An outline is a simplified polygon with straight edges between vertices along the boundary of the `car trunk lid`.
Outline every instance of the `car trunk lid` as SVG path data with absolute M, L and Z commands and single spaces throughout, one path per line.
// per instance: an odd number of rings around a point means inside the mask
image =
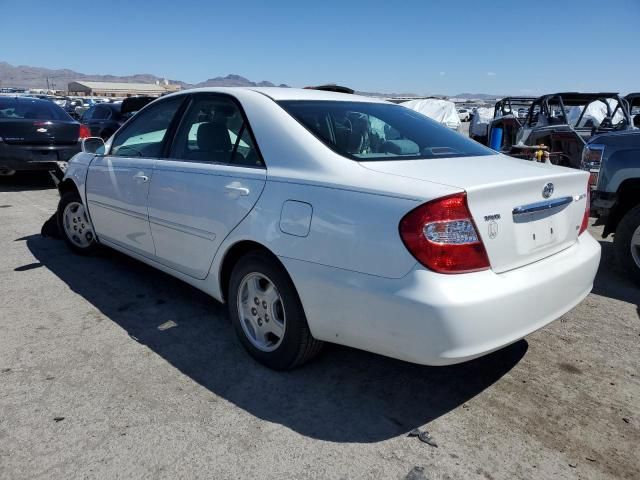
M 78 143 L 80 126 L 77 122 L 69 121 L 18 119 L 2 119 L 0 122 L 0 135 L 5 143 L 19 145 L 69 145 Z
M 499 273 L 523 266 L 545 258 L 569 247 L 577 241 L 586 206 L 587 172 L 516 159 L 502 155 L 379 162 L 360 162 L 363 167 L 383 173 L 402 176 L 459 188 L 467 192 L 468 205 L 479 234 L 485 246 L 492 269 Z

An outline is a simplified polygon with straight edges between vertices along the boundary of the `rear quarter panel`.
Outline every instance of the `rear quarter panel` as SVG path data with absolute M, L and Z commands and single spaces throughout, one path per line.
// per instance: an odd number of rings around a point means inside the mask
M 262 244 L 278 256 L 388 278 L 399 278 L 407 274 L 416 263 L 403 244 L 398 231 L 399 222 L 406 213 L 418 205 L 418 201 L 341 189 L 282 182 L 267 181 L 263 194 L 252 211 L 224 241 L 214 260 L 212 271 L 218 273 L 226 251 L 236 243 L 243 240 L 251 240 Z M 303 237 L 284 233 L 281 229 L 280 219 L 283 205 L 288 199 L 312 205 L 312 214 L 308 235 Z

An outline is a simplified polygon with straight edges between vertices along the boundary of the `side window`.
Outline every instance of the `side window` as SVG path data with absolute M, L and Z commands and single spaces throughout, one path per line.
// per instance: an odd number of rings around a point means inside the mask
M 81 119 L 81 123 L 85 123 L 92 119 L 95 109 L 95 107 L 91 107 L 82 115 Z
M 156 157 L 160 156 L 163 142 L 171 122 L 185 97 L 181 95 L 157 102 L 135 116 L 123 131 L 116 136 L 113 142 L 110 154 L 114 156 L 143 157 Z
M 109 108 L 108 107 L 100 106 L 96 106 L 95 109 L 92 119 L 97 120 L 105 120 L 110 118 L 110 114 L 111 112 Z
M 242 166 L 262 166 L 263 164 L 257 152 L 241 111 L 233 101 L 224 97 L 213 95 L 196 95 L 191 105 L 184 116 L 175 138 L 170 156 L 173 159 L 198 162 L 215 163 L 221 163 Z

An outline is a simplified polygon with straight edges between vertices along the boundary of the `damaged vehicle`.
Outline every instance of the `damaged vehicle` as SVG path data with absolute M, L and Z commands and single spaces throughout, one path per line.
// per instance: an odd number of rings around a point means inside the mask
M 516 137 L 516 144 L 512 145 L 508 154 L 516 157 L 534 159 L 534 154 L 542 149 L 553 164 L 581 169 L 582 153 L 587 141 L 592 137 L 601 133 L 627 130 L 633 128 L 626 101 L 622 100 L 617 93 L 589 93 L 569 92 L 545 95 L 535 100 L 530 107 L 528 114 Z
M 504 151 L 508 152 L 516 141 L 517 135 L 526 117 L 526 113 L 535 99 L 535 97 L 506 97 L 495 103 L 493 119 L 489 124 L 488 131 L 489 146 L 496 151 Z
M 82 152 L 74 157 L 59 188 L 58 224 L 65 243 L 75 252 L 88 255 L 101 246 L 113 248 L 187 282 L 228 305 L 229 316 L 241 345 L 258 361 L 273 369 L 291 369 L 308 361 L 320 351 L 323 342 L 333 342 L 420 364 L 445 365 L 466 361 L 504 347 L 540 329 L 577 305 L 591 290 L 600 259 L 600 246 L 588 232 L 587 172 L 516 160 L 491 150 L 408 108 L 368 97 L 320 90 L 246 87 L 193 89 L 167 95 L 147 105 L 105 143 L 101 138 L 85 139 Z

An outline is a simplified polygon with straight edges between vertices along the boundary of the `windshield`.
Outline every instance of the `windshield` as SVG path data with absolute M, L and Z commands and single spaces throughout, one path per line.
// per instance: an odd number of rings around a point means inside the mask
M 457 133 L 421 114 L 402 106 L 392 104 L 338 101 L 282 101 L 278 104 L 312 133 L 339 154 L 360 161 L 395 160 L 491 155 L 495 152 Z
M 9 98 L 0 98 L 0 119 L 15 119 L 46 120 L 71 121 L 73 120 L 58 106 L 55 103 L 47 101 Z

